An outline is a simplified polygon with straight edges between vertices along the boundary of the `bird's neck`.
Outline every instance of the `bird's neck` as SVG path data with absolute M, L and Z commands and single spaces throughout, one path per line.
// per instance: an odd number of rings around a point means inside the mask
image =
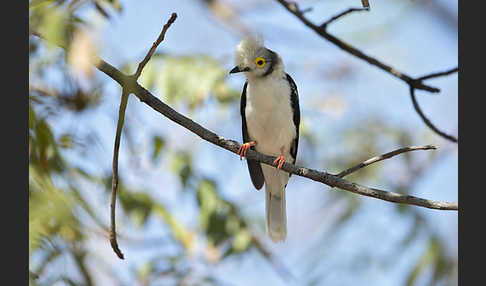
M 273 71 L 269 74 L 264 76 L 258 75 L 253 75 L 251 74 L 247 75 L 247 79 L 250 85 L 253 83 L 254 84 L 271 81 L 280 80 L 286 76 L 286 74 L 282 66 L 278 65 L 280 66 L 275 67 Z

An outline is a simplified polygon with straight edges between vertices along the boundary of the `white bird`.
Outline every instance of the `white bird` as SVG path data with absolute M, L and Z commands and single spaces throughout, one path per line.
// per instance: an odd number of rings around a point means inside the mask
M 295 163 L 298 147 L 300 116 L 299 102 L 296 84 L 290 76 L 285 72 L 283 61 L 277 53 L 264 47 L 263 37 L 257 38 L 250 36 L 243 39 L 238 45 L 236 51 L 236 67 L 232 69 L 230 73 L 244 72 L 247 79 L 243 88 L 240 105 L 240 110 L 242 118 L 243 143 L 238 152 L 241 158 L 246 155 L 247 149 L 254 149 L 265 154 L 278 157 L 273 163 L 278 167 L 261 164 L 252 160 L 247 160 L 248 168 L 253 185 L 259 191 L 265 182 L 266 214 L 266 222 L 268 234 L 272 241 L 277 242 L 284 241 L 287 234 L 285 189 L 291 174 L 280 170 L 284 161 Z

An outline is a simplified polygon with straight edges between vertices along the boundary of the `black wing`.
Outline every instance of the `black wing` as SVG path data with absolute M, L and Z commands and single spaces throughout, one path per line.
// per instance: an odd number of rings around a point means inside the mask
M 261 189 L 264 183 L 264 178 L 262 170 L 260 163 L 253 160 L 247 160 L 248 168 L 252 182 L 254 186 L 257 190 Z M 245 82 L 241 98 L 240 105 L 240 111 L 242 119 L 242 126 L 243 142 L 246 143 L 251 141 L 248 133 L 245 113 L 246 101 L 246 91 L 248 82 Z M 254 150 L 254 148 L 252 145 L 251 149 Z
M 293 163 L 294 164 L 296 160 L 297 153 L 298 147 L 299 133 L 300 117 L 300 113 L 298 93 L 296 84 L 290 76 L 290 75 L 286 74 L 287 81 L 288 81 L 290 86 L 291 92 L 290 101 L 291 99 L 291 107 L 293 111 L 293 120 L 296 130 L 296 136 L 292 142 L 291 144 L 290 153 L 293 158 L 292 164 Z

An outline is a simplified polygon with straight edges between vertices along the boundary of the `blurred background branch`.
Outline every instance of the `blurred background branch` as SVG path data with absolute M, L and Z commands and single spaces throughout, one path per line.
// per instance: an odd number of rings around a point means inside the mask
M 365 8 L 350 8 L 326 21 L 319 26 L 315 25 L 311 21 L 307 19 L 299 8 L 296 2 L 289 2 L 285 0 L 275 0 L 278 2 L 298 18 L 307 26 L 313 30 L 323 38 L 331 42 L 352 55 L 362 59 L 371 64 L 398 78 L 408 84 L 414 107 L 417 112 L 429 128 L 439 135 L 453 142 L 457 143 L 457 139 L 450 135 L 444 133 L 436 128 L 425 116 L 418 105 L 415 98 L 414 91 L 416 89 L 423 90 L 434 93 L 440 92 L 440 89 L 423 84 L 423 80 L 429 78 L 429 77 L 414 78 L 372 57 L 367 55 L 358 49 L 344 42 L 338 38 L 332 35 L 327 32 L 327 25 L 344 16 L 353 12 L 366 11 L 370 10 L 368 1 L 362 1 L 363 7 Z M 457 71 L 457 67 L 445 73 L 434 74 L 432 77 L 444 76 L 456 71 Z

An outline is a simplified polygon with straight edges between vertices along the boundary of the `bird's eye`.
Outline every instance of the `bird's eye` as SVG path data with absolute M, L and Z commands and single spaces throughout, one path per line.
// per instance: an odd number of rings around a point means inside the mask
M 261 57 L 257 57 L 256 59 L 255 57 L 255 63 L 258 68 L 260 68 L 264 67 L 266 62 L 265 63 L 265 59 Z

